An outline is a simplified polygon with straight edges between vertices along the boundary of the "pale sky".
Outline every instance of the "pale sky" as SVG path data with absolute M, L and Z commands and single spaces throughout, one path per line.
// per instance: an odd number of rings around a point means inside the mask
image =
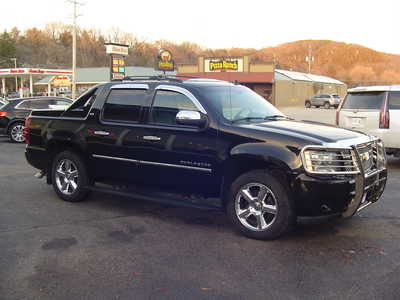
M 199 1 L 187 0 L 141 0 L 115 0 L 111 1 L 91 0 L 81 0 L 85 5 L 78 7 L 81 15 L 78 20 L 78 25 L 88 28 L 96 27 L 105 30 L 116 27 L 150 41 L 164 39 L 176 42 L 189 41 L 211 48 L 227 48 L 231 47 L 260 48 L 297 40 L 312 39 L 324 39 L 359 44 L 373 49 L 390 53 L 400 54 L 400 0 L 336 0 L 332 1 L 320 0 L 247 0 L 243 1 L 227 0 L 203 0 Z M 0 12 L 0 30 L 9 29 L 15 26 L 22 29 L 32 27 L 43 28 L 46 23 L 53 22 L 71 23 L 72 5 L 65 0 L 19 0 L 15 1 L 1 1 Z

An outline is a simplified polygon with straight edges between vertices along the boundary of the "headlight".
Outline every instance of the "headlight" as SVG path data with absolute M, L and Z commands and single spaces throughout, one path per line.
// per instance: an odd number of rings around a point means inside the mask
M 311 148 L 313 147 L 306 147 L 302 152 L 302 159 L 305 170 L 309 173 L 320 174 L 355 174 L 360 172 L 355 162 L 356 160 L 353 152 L 349 149 L 338 150 Z

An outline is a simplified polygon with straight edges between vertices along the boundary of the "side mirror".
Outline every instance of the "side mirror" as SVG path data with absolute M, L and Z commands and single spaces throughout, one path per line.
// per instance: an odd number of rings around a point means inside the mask
M 183 110 L 177 113 L 176 118 L 176 123 L 181 125 L 194 126 L 201 127 L 205 125 L 206 121 L 206 117 L 201 114 L 201 113 L 197 111 L 193 111 Z

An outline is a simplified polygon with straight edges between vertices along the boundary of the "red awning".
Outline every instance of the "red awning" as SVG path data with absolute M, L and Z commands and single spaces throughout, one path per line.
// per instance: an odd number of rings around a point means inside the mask
M 183 75 L 196 77 L 201 78 L 206 78 L 222 80 L 227 81 L 232 81 L 230 82 L 236 81 L 242 83 L 273 83 L 274 76 L 274 72 L 207 72 L 207 73 L 204 72 L 200 73 L 179 73 L 175 76 Z

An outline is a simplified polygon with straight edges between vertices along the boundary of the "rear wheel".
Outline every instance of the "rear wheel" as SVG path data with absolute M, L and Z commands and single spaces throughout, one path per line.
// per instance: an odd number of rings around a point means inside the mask
M 23 143 L 25 140 L 23 130 L 24 132 L 24 124 L 21 122 L 17 122 L 13 124 L 12 124 L 9 129 L 9 140 L 15 143 Z
M 90 181 L 88 177 L 88 173 L 83 159 L 76 153 L 69 151 L 65 151 L 56 155 L 53 161 L 52 170 L 52 181 L 53 187 L 58 196 L 63 200 L 71 202 L 76 202 L 84 200 L 89 194 L 87 187 Z
M 252 238 L 259 239 L 268 240 L 277 238 L 290 230 L 294 224 L 295 220 L 295 215 L 293 206 L 290 200 L 289 195 L 283 184 L 269 174 L 263 171 L 252 171 L 242 175 L 232 184 L 229 201 L 227 205 L 227 213 L 231 221 L 238 230 L 245 235 Z
M 305 104 L 306 109 L 307 108 L 311 108 L 311 104 L 308 100 Z
M 331 106 L 329 102 L 325 102 L 324 107 L 326 109 L 330 109 Z

